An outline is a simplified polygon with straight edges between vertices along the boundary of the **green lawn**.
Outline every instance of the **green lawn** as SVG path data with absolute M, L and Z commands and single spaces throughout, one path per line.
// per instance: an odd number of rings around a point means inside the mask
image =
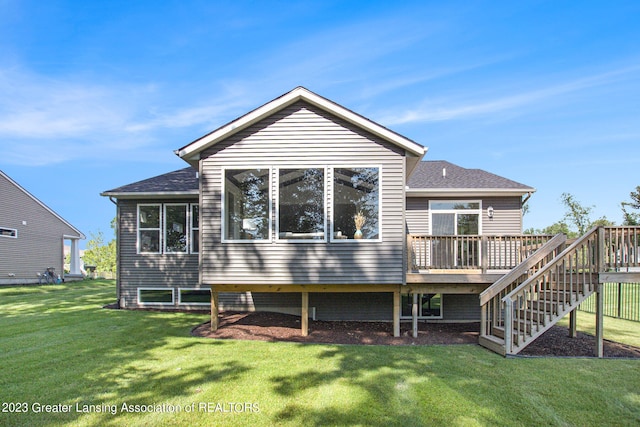
M 145 426 L 170 425 L 265 425 L 320 426 L 329 425 L 406 426 L 429 425 L 464 426 L 520 426 L 543 425 L 608 426 L 640 424 L 640 360 L 554 359 L 505 359 L 475 345 L 454 346 L 404 347 L 317 345 L 247 341 L 218 341 L 191 337 L 188 331 L 208 317 L 194 314 L 107 310 L 100 307 L 115 300 L 114 281 L 88 281 L 79 283 L 37 287 L 0 288 L 0 368 L 0 425 Z M 5 412 L 26 408 L 26 413 Z

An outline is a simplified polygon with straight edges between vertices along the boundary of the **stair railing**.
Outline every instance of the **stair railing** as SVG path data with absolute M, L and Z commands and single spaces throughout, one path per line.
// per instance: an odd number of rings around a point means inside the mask
M 502 299 L 502 307 L 504 311 L 504 338 L 506 354 L 516 354 L 554 324 L 556 320 L 564 316 L 595 291 L 597 285 L 600 266 L 598 244 L 598 227 L 594 228 L 573 243 L 534 274 L 509 292 Z
M 541 246 L 508 273 L 502 277 L 480 294 L 481 316 L 481 324 L 480 335 L 485 336 L 498 335 L 497 327 L 503 330 L 505 322 L 502 299 L 513 290 L 528 279 L 546 264 L 556 257 L 562 250 L 566 241 L 566 236 L 563 234 L 557 234 Z

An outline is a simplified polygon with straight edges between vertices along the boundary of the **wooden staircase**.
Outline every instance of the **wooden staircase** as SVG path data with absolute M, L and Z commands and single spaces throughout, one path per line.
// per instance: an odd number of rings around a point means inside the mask
M 483 292 L 480 296 L 481 308 L 481 327 L 479 343 L 483 346 L 504 356 L 517 354 L 570 312 L 574 311 L 581 303 L 599 288 L 599 273 L 606 270 L 605 261 L 606 249 L 604 228 L 593 229 L 567 247 L 565 235 L 559 234 L 549 241 L 533 254 Z

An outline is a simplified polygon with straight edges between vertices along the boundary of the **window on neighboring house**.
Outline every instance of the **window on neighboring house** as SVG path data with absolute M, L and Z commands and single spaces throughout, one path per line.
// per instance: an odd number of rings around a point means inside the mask
M 178 295 L 178 304 L 203 305 L 210 305 L 211 301 L 211 293 L 209 289 L 182 288 L 180 288 Z
M 279 239 L 294 240 L 325 240 L 325 231 L 326 227 L 325 214 L 325 168 L 300 168 L 298 169 L 279 169 L 278 204 L 278 215 L 277 230 Z
M 0 236 L 2 237 L 17 238 L 17 229 L 2 227 L 0 227 Z
M 333 168 L 333 214 L 332 233 L 334 241 L 359 239 L 368 240 L 380 240 L 380 167 L 365 167 L 353 168 Z
M 141 253 L 160 253 L 161 249 L 160 242 L 161 227 L 160 204 L 140 204 L 138 207 L 138 251 Z
M 270 185 L 270 169 L 225 169 L 224 174 L 223 239 L 228 240 L 244 241 L 257 240 L 270 240 L 270 199 L 269 195 Z
M 188 245 L 187 238 L 188 234 L 187 227 L 187 204 L 164 204 L 164 243 L 165 241 L 164 250 L 165 253 L 186 253 L 188 250 Z
M 442 318 L 442 294 L 418 294 L 418 312 L 417 314 L 418 318 Z M 406 294 L 402 296 L 402 311 L 401 316 L 404 318 L 412 318 L 413 298 L 413 294 Z
M 174 288 L 138 288 L 138 302 L 142 305 L 146 304 L 169 305 L 174 305 Z
M 199 204 L 191 204 L 191 214 L 190 218 L 191 224 L 191 237 L 190 241 L 191 247 L 191 253 L 199 253 L 200 248 L 199 217 Z

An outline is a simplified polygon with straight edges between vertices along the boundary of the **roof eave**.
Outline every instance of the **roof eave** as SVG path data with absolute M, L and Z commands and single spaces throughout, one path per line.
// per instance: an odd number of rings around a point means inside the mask
M 477 197 L 481 196 L 488 197 L 513 196 L 521 196 L 534 193 L 537 189 L 533 188 L 510 189 L 490 188 L 443 188 L 423 189 L 407 188 L 406 193 L 407 197 Z
M 99 194 L 104 197 L 110 197 L 118 199 L 143 199 L 166 198 L 192 198 L 199 195 L 199 190 L 194 190 L 190 191 L 174 191 L 152 192 L 119 192 L 109 191 Z
M 236 133 L 254 124 L 276 112 L 297 102 L 303 100 L 335 115 L 376 135 L 402 148 L 412 155 L 422 158 L 426 152 L 425 147 L 366 118 L 302 87 L 298 87 L 291 91 L 238 118 L 214 131 L 177 150 L 176 154 L 189 163 L 196 162 L 199 157 L 199 153 Z

